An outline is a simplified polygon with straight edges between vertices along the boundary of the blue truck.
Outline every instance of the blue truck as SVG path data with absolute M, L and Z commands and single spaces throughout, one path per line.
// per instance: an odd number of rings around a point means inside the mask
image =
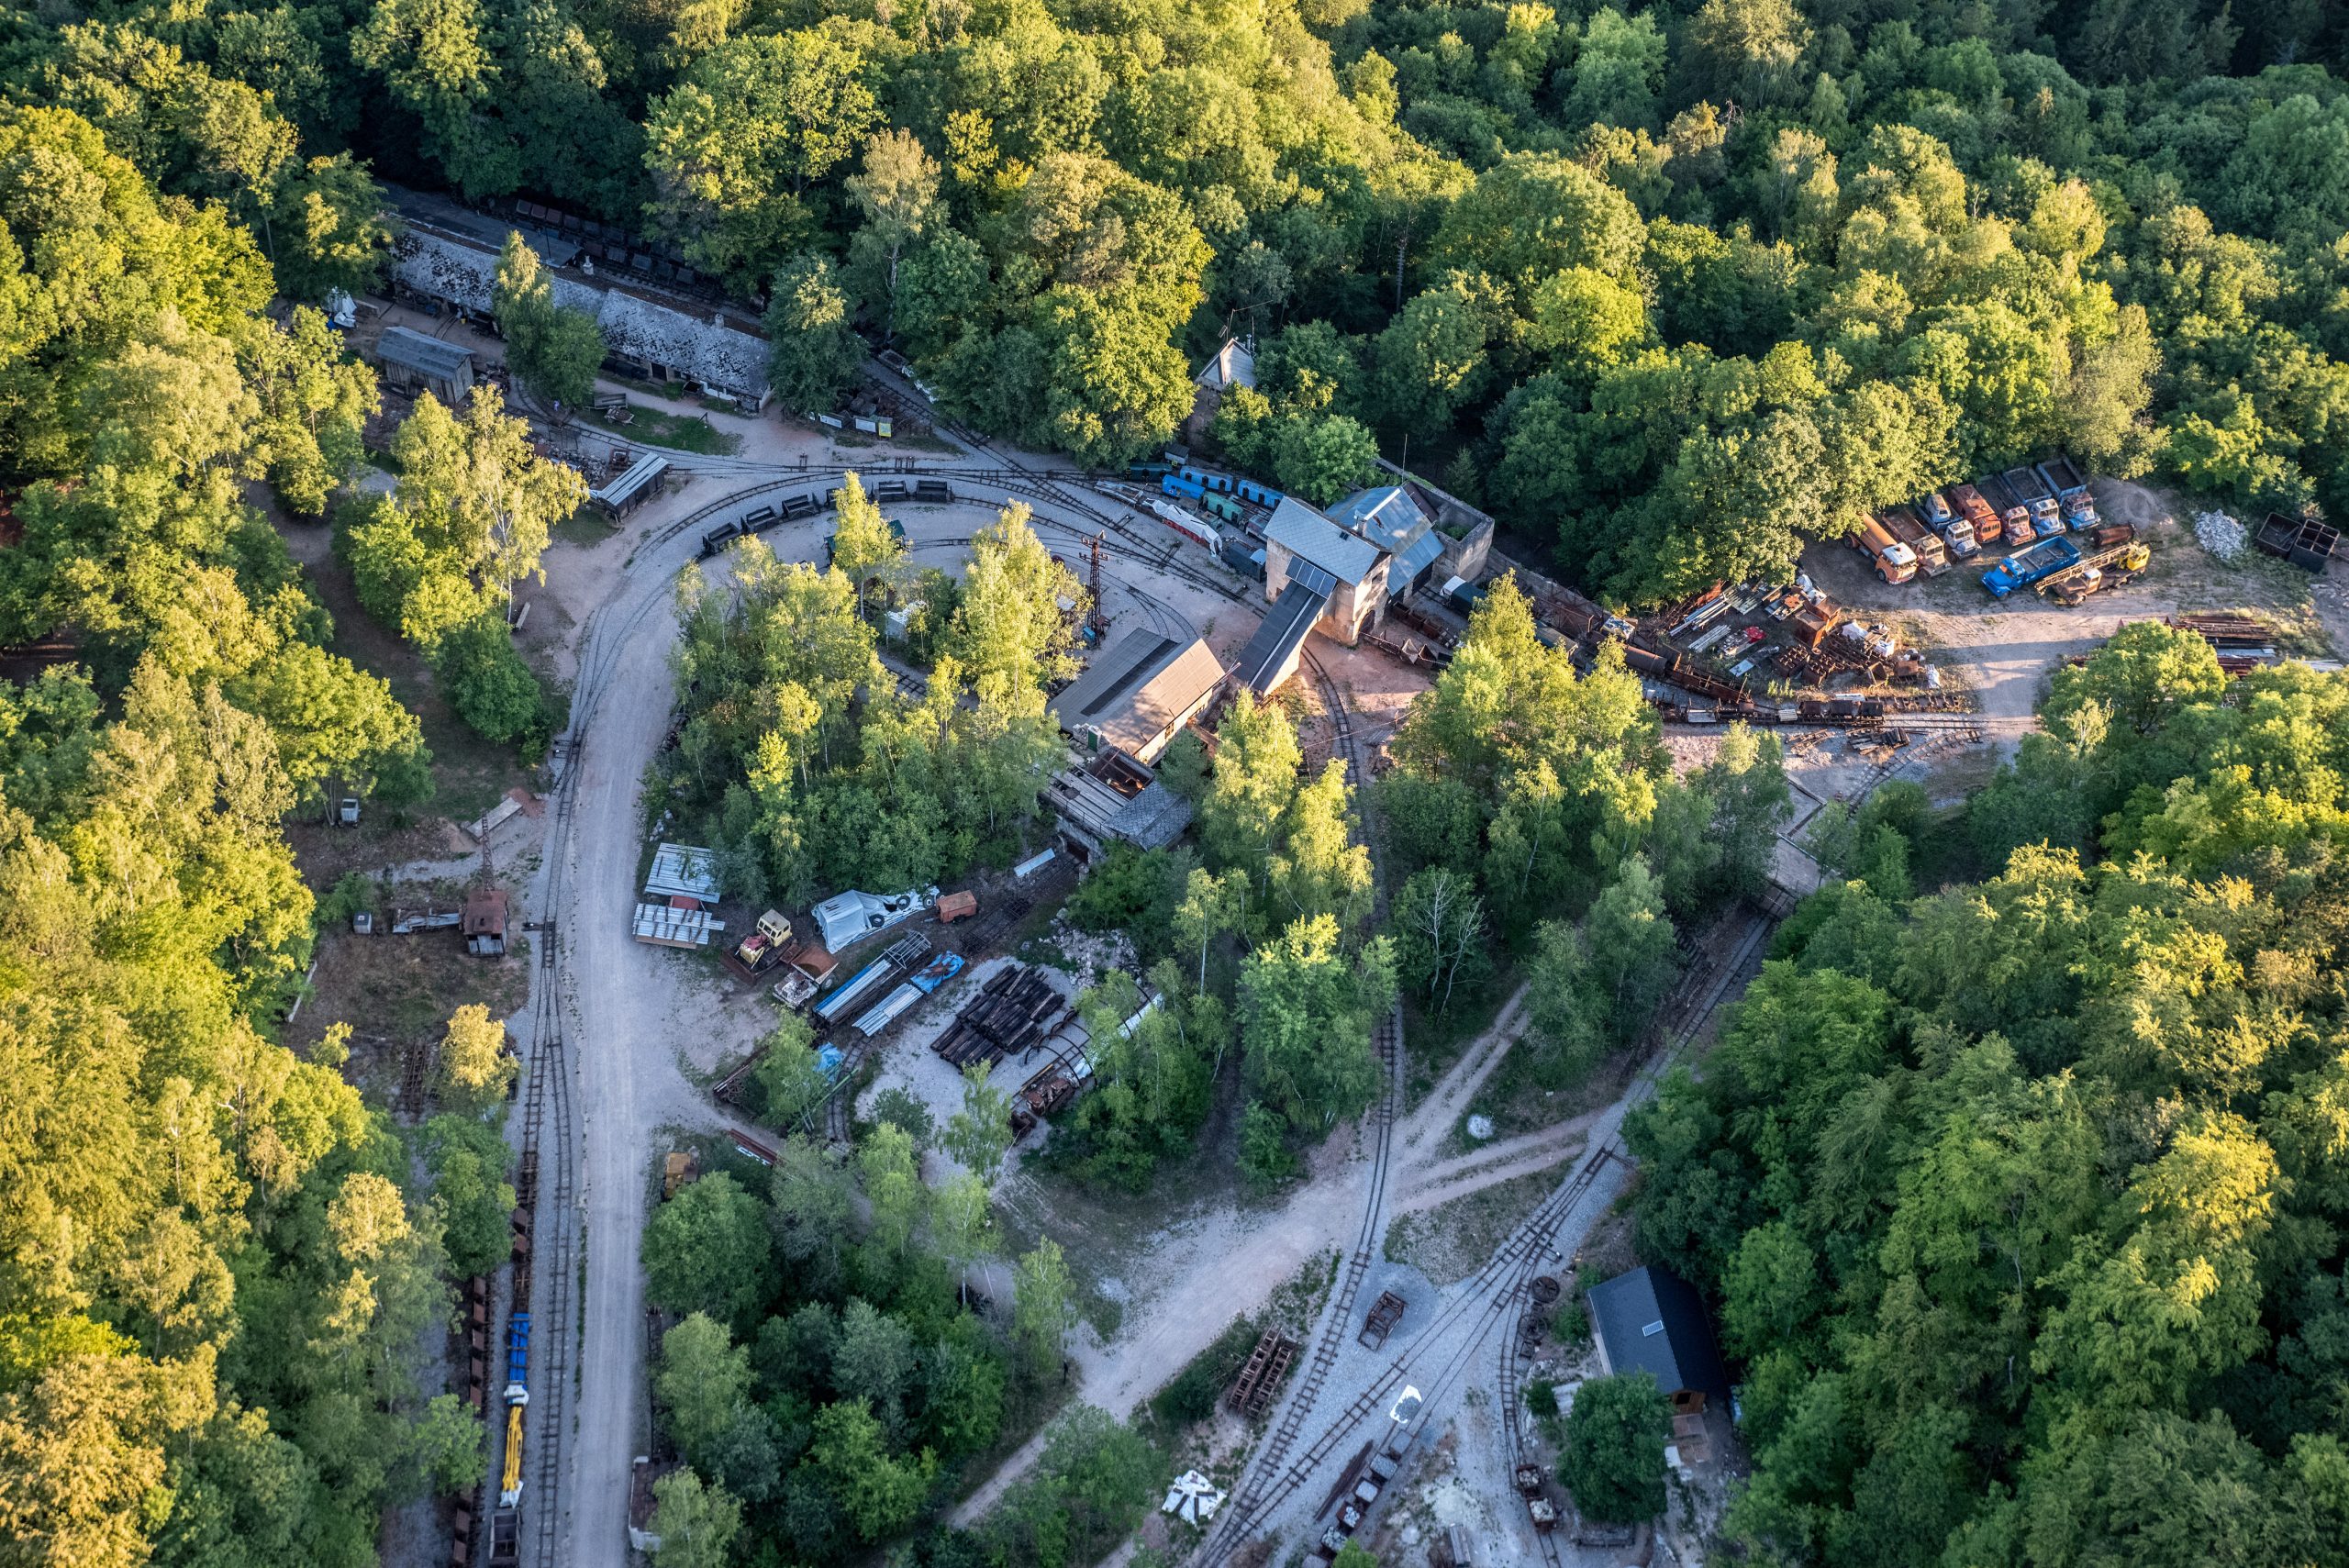
M 2058 536 L 2017 552 L 1990 568 L 1983 576 L 1983 585 L 1996 598 L 2002 599 L 2019 588 L 2028 587 L 2080 562 L 2082 552 L 2070 538 Z
M 2099 521 L 2089 487 L 2076 467 L 2065 457 L 2058 455 L 2036 465 L 2035 471 L 2054 493 L 2063 517 L 2070 528 L 2076 530 L 2093 528 Z

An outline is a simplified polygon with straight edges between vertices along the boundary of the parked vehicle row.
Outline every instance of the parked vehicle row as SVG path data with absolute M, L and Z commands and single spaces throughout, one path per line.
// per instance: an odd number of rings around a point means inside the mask
M 1994 567 L 1984 582 L 1996 597 L 2036 581 L 2032 565 L 2015 564 L 2035 545 L 2076 532 L 2101 534 L 2100 522 L 2087 481 L 2069 459 L 2059 455 L 2034 465 L 2020 466 L 1926 494 L 1910 505 L 1887 507 L 1848 541 L 1867 559 L 1880 579 L 1890 584 L 1943 574 L 1952 562 L 1972 559 L 1987 547 L 2002 543 L 2018 549 L 2020 555 Z M 2031 556 L 2032 562 L 2049 562 L 2048 571 L 2061 570 L 2082 558 L 2076 548 L 2067 561 L 2057 550 Z

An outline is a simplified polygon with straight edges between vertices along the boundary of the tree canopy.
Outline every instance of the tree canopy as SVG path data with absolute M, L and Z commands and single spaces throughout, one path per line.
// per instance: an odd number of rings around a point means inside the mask
M 1253 337 L 1266 377 L 1228 399 L 1216 438 L 1231 458 L 1311 499 L 1329 500 L 1403 447 L 1555 553 L 1564 573 L 1614 598 L 1648 601 L 1786 570 L 1803 536 L 1848 532 L 1870 507 L 2060 446 L 2106 473 L 2155 471 L 2250 506 L 2343 504 L 2342 269 L 2345 30 L 2328 6 L 2166 0 L 2021 9 L 1930 0 L 1889 10 L 1802 0 L 1475 8 L 1417 0 L 1195 14 L 1161 5 L 1113 15 L 1066 3 L 928 17 L 543 0 L 501 7 L 409 0 L 290 0 L 272 10 L 182 13 L 142 1 L 87 20 L 29 14 L 6 39 L 7 97 L 66 117 L 223 236 L 249 228 L 292 298 L 363 290 L 390 240 L 372 172 L 475 198 L 523 192 L 664 242 L 742 299 L 764 301 L 785 405 L 828 407 L 861 354 L 854 328 L 907 354 L 948 414 L 989 434 L 1114 464 L 1160 446 L 1194 406 L 1190 373 L 1231 332 Z M 560 323 L 558 354 L 511 339 L 534 376 L 584 361 L 584 323 Z
M 2155 625 L 2132 628 L 2054 684 L 2043 734 L 1965 812 L 1996 873 L 1918 895 L 1907 884 L 1911 836 L 1953 829 L 1899 797 L 1832 828 L 1830 846 L 1853 874 L 1798 908 L 1698 1079 L 1677 1074 L 1626 1126 L 1646 1175 L 1636 1213 L 1642 1250 L 1709 1286 L 1741 1379 L 1757 1469 L 1729 1517 L 1731 1533 L 1776 1560 L 2053 1563 L 2324 1561 L 2344 1518 L 2339 1424 L 2349 1366 L 2334 1350 L 2344 1326 L 2336 1104 L 2343 1073 L 2340 951 L 2344 677 L 2288 665 L 2228 685 L 2201 639 Z M 2014 846 L 2008 814 L 2034 792 L 2069 791 L 2075 816 L 2036 819 L 2052 836 Z

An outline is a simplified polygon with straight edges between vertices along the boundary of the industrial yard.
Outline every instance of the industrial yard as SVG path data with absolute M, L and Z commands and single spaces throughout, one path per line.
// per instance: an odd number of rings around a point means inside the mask
M 740 1100 L 757 1062 L 758 1018 L 782 1006 L 804 1009 L 833 1088 L 801 1127 L 843 1144 L 882 1095 L 903 1091 L 941 1123 L 960 1100 L 963 1065 L 986 1060 L 1014 1095 L 1014 1151 L 1000 1190 L 1006 1214 L 1026 1234 L 1065 1234 L 1102 1310 L 1072 1349 L 1091 1401 L 1131 1411 L 1251 1299 L 1265 1299 L 1305 1259 L 1346 1243 L 1338 1200 L 1374 1169 L 1400 1204 L 1373 1207 L 1381 1229 L 1419 1202 L 1523 1188 L 1524 1221 L 1503 1258 L 1578 1233 L 1585 1209 L 1544 1196 L 1543 1164 L 1604 1177 L 1608 1121 L 1509 1160 L 1462 1161 L 1436 1146 L 1453 1136 L 1460 1098 L 1509 1048 L 1508 1030 L 1471 1054 L 1404 1132 L 1393 1165 L 1375 1145 L 1341 1140 L 1304 1189 L 1277 1209 L 1254 1212 L 1208 1185 L 1153 1224 L 1065 1227 L 1052 1212 L 1049 1185 L 1019 1173 L 1019 1150 L 1049 1137 L 1052 1118 L 1088 1087 L 1089 1045 L 1071 1006 L 1086 973 L 1023 962 L 1011 950 L 1042 932 L 1136 782 L 1093 767 L 1083 784 L 1108 804 L 1067 806 L 1074 847 L 959 889 L 865 894 L 876 926 L 838 944 L 823 940 L 825 912 L 755 911 L 713 888 L 648 884 L 638 891 L 637 943 L 706 950 L 704 960 L 656 962 L 629 1006 L 680 985 L 664 1027 L 703 1036 L 670 1058 L 713 1097 L 698 1101 L 684 1081 L 664 1098 L 663 1126 L 704 1129 L 722 1153 L 772 1160 L 773 1145 Z M 1680 767 L 1702 765 L 1724 723 L 1740 719 L 1783 733 L 1797 808 L 1782 828 L 1777 880 L 1799 893 L 1818 880 L 1804 851 L 1807 825 L 1827 801 L 1858 799 L 1892 775 L 1962 789 L 2014 744 L 2052 667 L 2088 650 L 2130 617 L 2182 612 L 2178 567 L 2164 560 L 2081 607 L 1961 596 L 1999 551 L 1917 583 L 1886 584 L 1851 550 L 1818 547 L 1793 583 L 1723 589 L 1637 621 L 1622 619 L 1533 572 L 1517 570 L 1542 623 L 1594 657 L 1610 644 L 1642 678 Z M 1270 593 L 1227 542 L 1269 518 L 1268 509 L 1226 508 L 1179 529 L 1114 485 L 1070 525 L 1038 494 L 1039 527 L 1063 529 L 1067 557 L 1084 562 L 1086 525 L 1108 537 L 1104 638 L 1203 628 L 1217 667 L 1293 680 L 1309 647 L 1323 675 L 1296 682 L 1308 751 L 1379 762 L 1375 753 L 1410 698 L 1445 664 L 1477 596 L 1476 584 L 1426 582 L 1381 604 L 1352 650 L 1318 639 L 1250 654 Z M 1446 1303 L 1538 1286 L 1506 1265 L 1436 1287 L 1408 1268 L 1349 1276 L 1332 1298 L 1346 1321 L 1264 1340 L 1237 1374 L 1217 1498 L 1238 1487 L 1238 1520 L 1268 1525 L 1311 1487 L 1264 1492 L 1257 1432 L 1303 1449 L 1312 1474 L 1349 1458 L 1315 1423 L 1352 1418 L 1315 1397 L 1322 1385 L 1388 1386 L 1379 1356 L 1457 1315 Z M 961 508 L 1002 484 L 961 475 L 890 492 L 915 558 L 953 559 Z M 818 550 L 823 506 L 785 480 L 753 485 L 723 531 L 765 533 L 801 554 Z M 637 555 L 669 539 L 708 556 L 726 544 L 690 489 L 634 518 Z M 1497 1466 L 1536 1434 L 1508 1435 L 1474 1401 L 1448 1411 L 1443 1463 Z M 1575 1351 L 1529 1341 L 1518 1350 L 1542 1375 L 1572 1381 Z M 2256 562 L 2220 572 L 2287 600 L 2295 584 Z M 1612 1551 L 1602 1531 L 1577 1550 L 1568 1534 L 1527 1534 L 1520 1550 Z M 1219 1284 L 1205 1297 L 1159 1283 L 1184 1258 Z M 973 1518 L 1023 1468 L 1024 1450 L 963 1504 Z M 1528 1524 L 1486 1504 L 1480 1528 L 1496 1542 Z M 1486 1340 L 1431 1340 L 1410 1355 L 1471 1356 Z M 2150 520 L 2134 528 L 2164 553 L 2178 549 L 2176 526 Z M 1211 724 L 1216 709 L 1176 693 L 1177 723 Z M 729 1025 L 713 1037 L 689 1024 L 719 999 Z M 1697 1459 L 1687 1484 L 1719 1492 L 1718 1470 Z M 1334 1333 L 1362 1343 L 1331 1357 L 1307 1353 Z M 2245 657 L 2301 651 L 2287 630 Z M 1219 1277 L 1212 1262 L 1246 1257 L 1241 1278 Z M 2215 627 L 2240 645 L 2261 621 Z M 2324 611 L 2303 603 L 2300 624 L 2320 623 Z M 1390 1480 L 1413 1485 L 1399 1456 Z

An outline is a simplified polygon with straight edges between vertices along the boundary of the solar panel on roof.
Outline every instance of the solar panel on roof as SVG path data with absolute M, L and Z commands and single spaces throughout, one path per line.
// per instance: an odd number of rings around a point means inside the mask
M 1293 557 L 1288 569 L 1289 582 L 1304 587 L 1309 592 L 1325 595 L 1333 595 L 1337 585 L 1337 580 L 1333 574 L 1301 557 Z

